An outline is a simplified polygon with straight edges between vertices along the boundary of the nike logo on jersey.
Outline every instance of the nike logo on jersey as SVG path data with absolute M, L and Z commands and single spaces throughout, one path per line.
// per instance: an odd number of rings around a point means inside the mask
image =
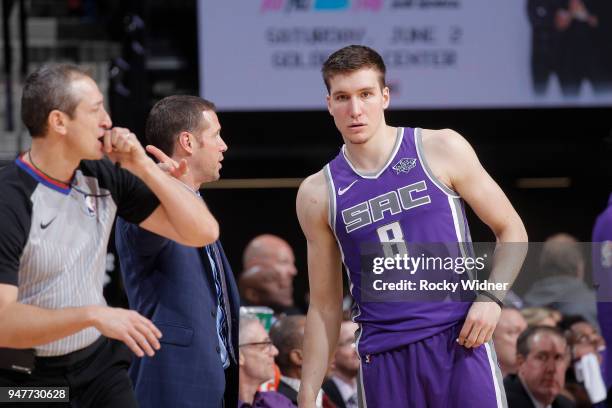
M 45 229 L 54 221 L 56 217 L 53 218 L 47 223 L 46 224 L 41 221 L 40 225 L 41 229 Z
M 338 191 L 338 195 L 341 196 L 347 192 L 358 180 L 354 180 L 353 182 L 344 188 L 339 188 Z

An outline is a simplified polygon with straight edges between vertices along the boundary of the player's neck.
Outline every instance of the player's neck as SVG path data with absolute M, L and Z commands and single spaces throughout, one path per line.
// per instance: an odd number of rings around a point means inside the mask
M 81 160 L 67 153 L 65 146 L 48 136 L 41 138 L 34 138 L 29 152 L 23 156 L 23 160 L 27 162 L 46 175 L 54 179 L 68 184 Z
M 381 127 L 367 142 L 358 144 L 350 143 L 345 143 L 345 152 L 348 159 L 355 168 L 360 171 L 366 173 L 371 173 L 376 172 L 381 169 L 388 160 L 392 152 L 396 142 L 397 136 L 397 128 L 383 124 Z

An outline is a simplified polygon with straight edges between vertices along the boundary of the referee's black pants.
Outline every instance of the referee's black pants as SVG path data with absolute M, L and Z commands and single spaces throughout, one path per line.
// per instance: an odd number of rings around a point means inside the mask
M 0 370 L 0 387 L 69 387 L 70 403 L 60 403 L 42 402 L 29 404 L 25 403 L 0 403 L 2 407 L 14 406 L 21 408 L 29 407 L 38 408 L 46 407 L 99 408 L 114 407 L 129 408 L 138 407 L 130 380 L 127 371 L 131 361 L 132 353 L 123 343 L 101 336 L 96 342 L 85 348 L 66 355 L 54 357 L 36 357 L 35 368 L 31 375 L 10 371 Z

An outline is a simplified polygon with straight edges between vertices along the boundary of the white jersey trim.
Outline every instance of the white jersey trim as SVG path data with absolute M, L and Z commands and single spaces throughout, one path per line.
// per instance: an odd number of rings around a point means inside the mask
M 328 209 L 329 213 L 327 218 L 330 226 L 335 236 L 336 211 L 336 202 L 335 185 L 332 178 L 330 164 L 328 163 L 324 168 L 324 174 L 328 184 L 329 201 L 328 205 Z
M 497 407 L 500 408 L 507 408 L 507 404 L 506 400 L 505 395 L 500 387 L 500 385 L 496 371 L 497 364 L 496 360 L 493 356 L 490 344 L 488 342 L 484 344 L 487 355 L 490 368 L 495 391 Z
M 458 198 L 461 196 L 458 193 L 447 186 L 443 183 L 434 175 L 429 166 L 426 160 L 422 144 L 422 128 L 414 128 L 414 140 L 415 146 L 421 167 L 432 183 L 445 194 L 451 197 Z
M 346 154 L 346 145 L 343 145 L 341 149 L 342 155 L 345 160 L 350 168 L 359 176 L 365 179 L 377 179 L 390 165 L 393 161 L 397 154 L 402 143 L 403 138 L 404 134 L 404 128 L 398 127 L 397 130 L 396 139 L 394 147 L 384 166 L 377 172 L 371 173 L 362 173 L 356 169 L 348 158 Z
M 358 387 L 359 385 L 358 404 L 359 408 L 367 408 L 367 402 L 365 390 L 365 386 L 363 380 L 363 361 L 360 361 L 359 376 Z
M 329 201 L 328 209 L 329 213 L 327 218 L 341 255 L 341 260 L 346 272 L 347 280 L 349 284 L 349 292 L 354 299 L 355 297 L 353 293 L 354 286 L 350 276 L 350 271 L 345 262 L 345 257 L 342 245 L 336 233 L 336 215 L 337 209 L 335 184 L 332 177 L 330 164 L 328 163 L 324 168 L 325 177 L 328 185 Z M 355 306 L 357 312 L 351 318 L 354 323 L 355 319 L 360 316 L 361 312 L 359 307 L 356 303 Z M 358 351 L 359 343 L 359 338 L 360 340 L 362 330 L 359 330 L 359 334 L 356 340 L 356 348 Z

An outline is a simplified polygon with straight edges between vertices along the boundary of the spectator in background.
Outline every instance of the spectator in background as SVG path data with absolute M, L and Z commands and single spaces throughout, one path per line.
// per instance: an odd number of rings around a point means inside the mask
M 355 345 L 355 333 L 358 328 L 357 324 L 351 321 L 343 321 L 341 325 L 338 345 L 334 357 L 331 374 L 328 380 L 324 382 L 322 388 L 331 401 L 339 408 L 357 408 L 357 380 L 360 364 Z
M 546 308 L 549 312 L 551 317 L 555 323 L 555 325 L 559 325 L 558 324 L 563 318 L 563 316 L 561 312 L 555 309 L 547 308 Z
M 597 288 L 597 302 L 598 320 L 602 334 L 609 349 L 604 354 L 603 372 L 605 381 L 608 388 L 612 387 L 612 352 L 609 347 L 612 345 L 612 231 L 612 193 L 609 197 L 607 208 L 598 216 L 593 230 L 592 239 L 593 244 L 592 251 L 593 277 L 594 286 Z
M 257 407 L 262 408 L 295 408 L 290 400 L 280 393 L 273 391 L 261 392 L 257 391 L 260 385 L 274 377 L 274 357 L 278 355 L 278 349 L 274 346 L 261 322 L 254 315 L 244 314 L 240 316 L 239 333 L 239 408 Z M 203 378 L 202 382 L 208 380 Z
M 561 319 L 560 315 L 556 316 L 558 312 L 552 309 L 545 307 L 530 307 L 519 310 L 521 314 L 527 323 L 528 326 L 544 326 L 555 327 Z
M 603 379 L 600 365 L 602 360 L 600 352 L 606 347 L 604 341 L 595 328 L 581 316 L 567 316 L 559 323 L 559 327 L 563 332 L 567 340 L 571 356 L 572 365 L 566 372 L 566 388 L 574 398 L 578 407 L 604 406 L 607 392 Z
M 493 334 L 493 340 L 498 362 L 504 378 L 509 374 L 517 374 L 516 356 L 517 346 L 517 340 L 519 336 L 527 327 L 527 323 L 519 311 L 514 308 L 507 307 L 502 310 L 499 322 Z
M 568 408 L 575 407 L 572 401 L 561 395 L 565 382 L 565 373 L 569 363 L 569 353 L 566 340 L 559 329 L 546 326 L 534 326 L 526 329 L 519 337 L 517 343 L 517 354 L 518 374 L 510 375 L 504 380 L 504 384 L 509 408 L 539 408 L 543 407 L 558 408 Z
M 580 315 L 585 317 L 589 322 L 598 327 L 595 294 L 584 282 L 585 268 L 584 256 L 576 239 L 569 234 L 559 233 L 548 238 L 543 246 L 539 262 L 540 273 L 543 278 L 535 282 L 524 296 L 526 306 L 549 306 L 559 311 L 564 315 Z
M 270 331 L 270 338 L 278 350 L 278 354 L 276 357 L 276 362 L 281 372 L 281 376 L 277 391 L 284 395 L 297 405 L 297 396 L 300 385 L 300 379 L 302 371 L 303 353 L 303 344 L 304 330 L 306 318 L 304 315 L 294 315 L 283 317 L 274 324 Z M 322 394 L 320 392 L 316 402 L 316 406 L 322 406 Z
M 585 355 L 591 353 L 596 355 L 598 362 L 602 361 L 600 354 L 606 347 L 606 343 L 593 325 L 581 316 L 566 316 L 560 321 L 558 326 L 566 335 L 573 358 L 580 359 Z
M 267 306 L 273 308 L 277 317 L 281 314 L 294 314 L 299 313 L 294 306 L 293 291 L 293 281 L 297 273 L 293 251 L 290 245 L 280 237 L 269 234 L 265 234 L 255 237 L 247 246 L 243 254 L 243 271 L 239 279 L 239 288 L 244 305 L 255 306 Z

